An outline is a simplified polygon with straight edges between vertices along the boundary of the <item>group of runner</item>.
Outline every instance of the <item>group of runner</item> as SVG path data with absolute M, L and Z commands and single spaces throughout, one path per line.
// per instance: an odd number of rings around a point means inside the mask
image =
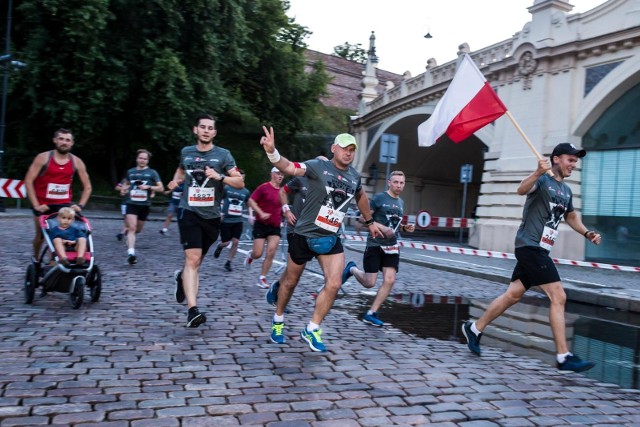
M 239 169 L 229 150 L 216 146 L 213 141 L 217 133 L 214 116 L 204 114 L 197 117 L 193 127 L 196 143 L 181 150 L 179 165 L 167 187 L 179 201 L 178 222 L 181 243 L 184 249 L 184 264 L 174 273 L 176 301 L 187 305 L 187 327 L 197 327 L 206 321 L 206 314 L 198 309 L 199 270 L 208 251 L 221 233 L 221 242 L 213 253 L 217 259 L 225 246 L 232 245 L 225 267 L 229 272 L 242 228 L 242 208 L 245 202 L 256 212 L 253 247 L 245 261 L 246 265 L 260 257 L 266 240 L 268 255 L 275 240 L 280 238 L 279 220 L 283 213 L 292 229 L 287 235 L 289 250 L 286 268 L 279 279 L 267 285 L 265 268 L 271 265 L 266 259 L 257 284 L 268 289 L 264 298 L 276 307 L 271 323 L 270 341 L 279 345 L 286 342 L 284 313 L 307 263 L 316 257 L 324 274 L 324 285 L 317 296 L 312 316 L 299 333 L 313 351 L 326 352 L 322 336 L 321 324 L 329 312 L 342 285 L 352 276 L 365 287 L 370 288 L 376 285 L 378 273 L 382 272 L 382 284 L 370 309 L 362 315 L 362 320 L 374 326 L 384 326 L 377 313 L 393 286 L 400 261 L 397 231 L 413 232 L 416 226 L 402 223 L 404 204 L 400 197 L 405 185 L 404 172 L 394 170 L 387 179 L 387 190 L 374 195 L 370 201 L 362 186 L 359 173 L 352 166 L 358 145 L 351 134 L 338 134 L 331 146 L 332 159 L 318 158 L 301 162 L 289 161 L 276 150 L 274 129 L 264 127 L 260 143 L 273 167 L 270 180 L 250 196 L 244 185 L 244 173 Z M 530 287 L 539 286 L 550 299 L 550 322 L 556 346 L 558 369 L 583 371 L 595 366 L 592 362 L 584 361 L 570 352 L 566 342 L 564 312 L 566 297 L 556 268 L 549 254 L 558 235 L 558 227 L 561 219 L 595 245 L 601 242 L 601 234 L 586 228 L 573 207 L 571 189 L 563 182 L 576 167 L 577 161 L 587 153 L 567 142 L 555 147 L 549 159 L 539 159 L 536 170 L 520 183 L 518 194 L 527 196 L 522 221 L 516 237 L 516 264 L 510 284 L 504 294 L 494 300 L 478 320 L 465 322 L 462 331 L 472 352 L 480 356 L 480 339 L 486 326 L 517 302 Z M 54 136 L 55 151 L 37 155 L 25 179 L 31 202 L 36 216 L 69 205 L 80 212 L 90 197 L 91 187 L 84 163 L 69 153 L 74 141 L 70 131 L 58 130 Z M 126 214 L 129 263 L 135 263 L 135 232 L 141 230 L 147 215 L 152 192 L 165 191 L 157 172 L 148 168 L 150 152 L 138 150 L 137 166 L 129 171 L 119 190 L 128 196 Z M 369 233 L 361 271 L 354 262 L 345 263 L 344 251 L 339 235 L 349 204 L 354 202 Z M 70 182 L 75 171 L 79 173 L 84 188 L 79 204 L 71 204 Z M 294 176 L 292 180 L 281 187 L 283 176 Z M 296 193 L 291 207 L 287 196 Z M 234 201 L 221 205 L 223 199 Z

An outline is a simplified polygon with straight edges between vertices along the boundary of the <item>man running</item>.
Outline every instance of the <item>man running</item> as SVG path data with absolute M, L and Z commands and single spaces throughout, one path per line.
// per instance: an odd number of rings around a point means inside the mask
M 558 236 L 558 226 L 563 218 L 570 227 L 596 245 L 601 243 L 601 235 L 595 231 L 587 229 L 573 208 L 571 188 L 563 182 L 576 167 L 578 159 L 586 156 L 586 151 L 568 143 L 561 143 L 556 146 L 549 159 L 540 159 L 536 170 L 522 181 L 517 190 L 518 194 L 527 196 L 523 211 L 523 218 L 515 238 L 515 256 L 517 260 L 509 286 L 503 294 L 491 302 L 481 317 L 475 322 L 468 321 L 462 324 L 462 331 L 467 340 L 468 348 L 477 355 L 481 355 L 480 342 L 484 329 L 505 311 L 519 301 L 527 290 L 533 286 L 539 286 L 550 299 L 549 319 L 557 354 L 557 369 L 581 372 L 592 368 L 596 363 L 583 360 L 570 352 L 566 341 L 565 318 L 565 310 L 566 296 L 556 267 L 549 254 Z M 553 171 L 553 178 L 546 174 L 547 170 Z
M 275 343 L 284 343 L 284 312 L 303 272 L 305 263 L 317 257 L 325 278 L 325 286 L 318 294 L 313 314 L 309 324 L 299 333 L 313 351 L 325 352 L 326 348 L 322 340 L 320 325 L 331 308 L 341 285 L 341 277 L 344 266 L 344 251 L 338 234 L 350 202 L 354 197 L 365 218 L 371 234 L 375 237 L 381 233 L 370 212 L 368 199 L 361 185 L 360 175 L 351 165 L 354 159 L 357 146 L 355 138 L 349 134 L 339 134 L 330 149 L 334 155 L 332 161 L 310 160 L 302 163 L 292 162 L 281 156 L 276 149 L 273 128 L 262 127 L 265 134 L 260 142 L 272 164 L 285 174 L 295 176 L 306 176 L 308 180 L 307 196 L 290 242 L 286 276 L 281 278 L 277 293 L 277 309 L 272 321 L 271 340 Z
M 261 268 L 261 272 L 257 282 L 257 286 L 264 289 L 269 287 L 266 276 L 270 269 L 281 239 L 281 232 L 282 212 L 279 193 L 284 174 L 274 167 L 272 167 L 270 180 L 258 186 L 251 195 L 249 199 L 248 204 L 255 214 L 255 218 L 253 226 L 253 245 L 245 260 L 245 266 L 250 266 L 255 259 L 259 259 L 262 255 L 264 250 L 265 240 L 267 245 L 267 252 Z
M 348 263 L 343 272 L 343 284 L 349 277 L 353 276 L 366 288 L 371 288 L 375 286 L 379 270 L 383 277 L 382 283 L 369 310 L 363 314 L 362 320 L 366 323 L 376 326 L 383 326 L 384 322 L 378 318 L 377 312 L 390 293 L 394 285 L 399 266 L 400 258 L 396 232 L 401 231 L 414 232 L 415 224 L 402 225 L 404 203 L 400 196 L 405 186 L 405 174 L 401 171 L 392 171 L 388 180 L 388 190 L 377 194 L 370 200 L 370 206 L 374 220 L 380 224 L 385 237 L 379 238 L 368 236 L 363 257 L 363 265 L 364 271 L 358 270 L 354 261 Z
M 174 273 L 176 301 L 182 303 L 186 298 L 188 309 L 186 327 L 197 327 L 206 321 L 206 315 L 200 312 L 197 306 L 197 297 L 199 286 L 199 269 L 203 259 L 212 244 L 217 240 L 220 227 L 220 204 L 223 187 L 226 184 L 236 188 L 244 188 L 244 181 L 229 150 L 214 145 L 213 140 L 217 133 L 214 116 L 207 114 L 197 116 L 193 129 L 197 140 L 196 145 L 184 147 L 181 152 L 179 165 L 172 180 L 168 184 L 168 188 L 173 190 L 181 183 L 185 183 L 181 201 L 178 222 L 181 243 L 184 249 L 185 260 L 183 268 Z
M 150 212 L 151 204 L 151 200 L 153 192 L 163 191 L 164 187 L 159 176 L 158 172 L 148 166 L 150 160 L 151 154 L 147 149 L 140 149 L 136 151 L 136 167 L 129 169 L 127 172 L 121 188 L 121 195 L 125 196 L 126 211 L 125 220 L 127 227 L 126 235 L 127 243 L 127 260 L 130 265 L 135 265 L 137 262 L 137 257 L 135 251 L 136 235 L 142 231 L 146 220 Z
M 238 189 L 225 184 L 222 195 L 223 200 L 222 205 L 222 218 L 220 230 L 220 235 L 221 243 L 219 243 L 214 252 L 214 258 L 218 258 L 224 248 L 231 243 L 231 247 L 224 266 L 226 271 L 231 272 L 232 270 L 231 264 L 238 250 L 239 240 L 242 235 L 243 229 L 243 213 L 246 209 L 246 203 L 250 196 L 250 192 L 247 188 Z M 244 181 L 245 177 L 245 171 L 238 169 Z
M 24 179 L 28 197 L 33 209 L 36 234 L 33 241 L 34 256 L 38 258 L 43 239 L 38 216 L 57 212 L 61 207 L 70 206 L 77 212 L 81 212 L 88 201 L 92 191 L 92 187 L 86 167 L 82 160 L 70 152 L 74 144 L 74 137 L 71 131 L 62 128 L 55 131 L 53 138 L 54 150 L 40 153 L 33 160 Z M 71 185 L 76 171 L 81 182 L 83 189 L 78 203 L 72 204 L 72 192 Z

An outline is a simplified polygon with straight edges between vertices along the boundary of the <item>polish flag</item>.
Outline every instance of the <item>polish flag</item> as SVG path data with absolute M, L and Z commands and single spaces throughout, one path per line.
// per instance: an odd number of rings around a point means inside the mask
M 507 109 L 482 74 L 468 54 L 465 54 L 453 79 L 443 97 L 437 104 L 433 113 L 427 120 L 418 126 L 418 136 L 419 146 L 428 147 L 436 143 L 439 138 L 445 134 L 454 142 L 458 143 L 469 137 L 475 132 L 486 125 L 494 121 L 506 113 Z

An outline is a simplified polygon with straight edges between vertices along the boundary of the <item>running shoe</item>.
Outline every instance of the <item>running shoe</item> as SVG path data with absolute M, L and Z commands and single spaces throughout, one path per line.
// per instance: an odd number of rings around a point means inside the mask
M 372 314 L 368 314 L 367 312 L 363 314 L 363 319 L 362 317 L 363 322 L 370 324 L 374 326 L 378 326 L 379 327 L 384 326 L 384 322 L 381 321 L 377 316 L 377 312 L 373 312 Z
M 279 280 L 275 280 L 271 285 L 265 294 L 265 298 L 268 304 L 275 306 L 277 305 L 278 293 L 279 288 L 280 284 Z
M 478 355 L 479 356 L 481 355 L 480 342 L 482 336 L 481 332 L 478 336 L 473 332 L 471 328 L 472 323 L 471 321 L 467 321 L 462 324 L 462 331 L 466 339 L 469 350 Z
M 246 267 L 251 267 L 253 260 L 253 259 L 249 253 L 245 259 L 243 265 Z
M 350 271 L 352 267 L 356 267 L 357 266 L 355 262 L 351 261 L 349 261 L 345 267 L 342 274 L 342 284 L 344 284 L 349 278 L 353 276 L 353 273 Z
M 318 328 L 310 332 L 304 327 L 300 334 L 303 339 L 307 342 L 311 350 L 318 352 L 326 352 L 326 348 L 322 341 L 321 336 L 322 331 Z
M 284 323 L 285 322 L 276 322 L 272 320 L 272 325 L 271 329 L 272 329 L 271 333 L 270 338 L 272 342 L 277 344 L 281 344 L 285 343 L 286 339 L 283 333 Z
M 118 233 L 116 236 L 116 237 L 118 241 L 122 241 L 124 237 L 124 234 L 122 233 Z
M 161 229 L 160 231 L 159 229 L 159 233 L 164 236 L 168 234 L 168 230 L 164 229 Z
M 182 276 L 182 270 L 178 269 L 179 270 L 175 270 L 174 274 L 175 292 L 175 296 L 177 303 L 181 303 L 185 300 L 185 296 L 182 279 L 181 274 Z
M 220 255 L 223 248 L 219 245 L 218 245 L 215 250 L 213 255 L 215 259 L 219 258 Z
M 269 288 L 269 285 L 266 278 L 267 277 L 261 276 L 258 281 L 256 285 L 260 288 L 265 289 Z
M 130 265 L 134 265 L 137 264 L 137 259 L 136 255 L 132 254 L 129 254 L 127 258 L 127 260 Z
M 196 328 L 202 324 L 206 322 L 206 316 L 202 313 L 199 312 L 198 308 L 194 306 L 194 307 L 190 308 L 188 312 L 188 316 L 187 327 L 192 328 Z
M 562 371 L 566 371 L 581 372 L 586 371 L 594 367 L 596 363 L 588 361 L 584 361 L 577 356 L 571 354 L 565 358 L 565 362 L 557 364 L 558 369 Z
M 226 261 L 225 265 L 224 263 L 224 268 L 226 271 L 231 272 L 232 270 L 231 263 L 230 261 Z

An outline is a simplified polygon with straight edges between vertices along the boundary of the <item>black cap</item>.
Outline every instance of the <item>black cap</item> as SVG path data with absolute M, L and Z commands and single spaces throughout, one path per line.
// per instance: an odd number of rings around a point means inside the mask
M 565 154 L 574 155 L 580 158 L 586 156 L 586 152 L 584 149 L 580 149 L 576 148 L 573 144 L 569 143 L 559 143 L 554 149 L 550 157 L 559 156 Z

